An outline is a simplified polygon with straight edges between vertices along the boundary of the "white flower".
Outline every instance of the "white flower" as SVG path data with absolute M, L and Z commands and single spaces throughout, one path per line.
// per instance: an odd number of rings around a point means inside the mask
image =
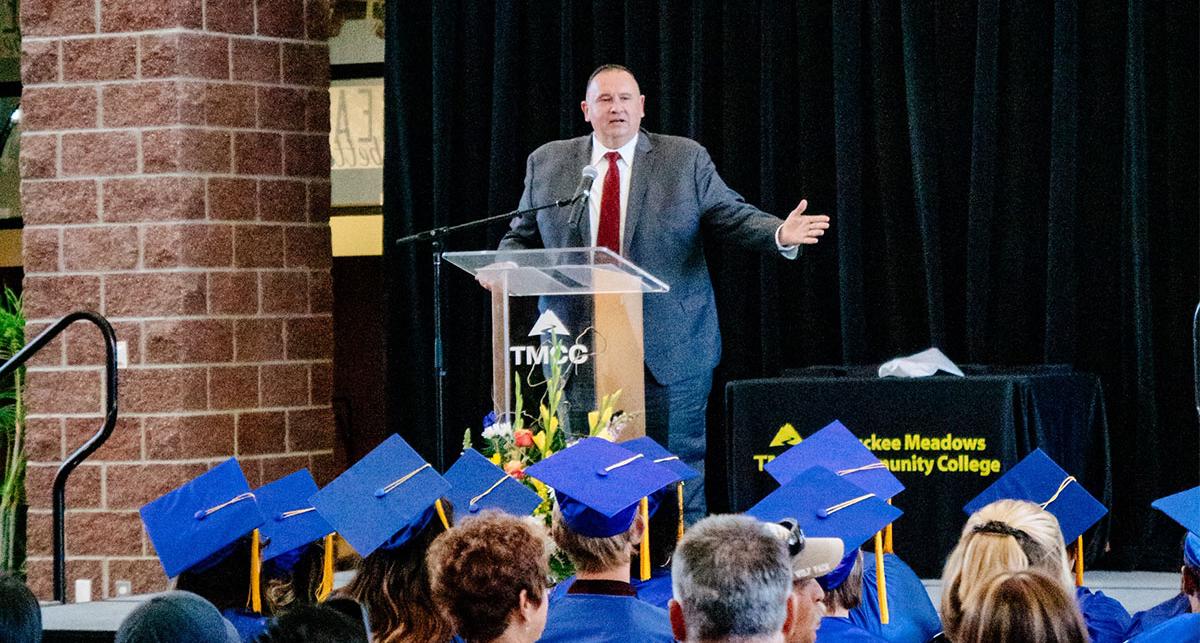
M 486 441 L 494 438 L 507 438 L 512 437 L 513 433 L 511 423 L 507 422 L 498 422 L 486 428 L 482 431 L 482 436 Z

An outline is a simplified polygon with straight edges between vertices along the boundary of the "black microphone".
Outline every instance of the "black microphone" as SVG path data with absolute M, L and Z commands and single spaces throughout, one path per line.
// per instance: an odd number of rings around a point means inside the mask
M 591 188 L 595 180 L 598 176 L 598 170 L 594 167 L 590 165 L 585 165 L 581 171 L 581 178 L 576 190 L 569 203 L 576 206 L 570 220 L 570 225 L 577 226 L 582 212 L 587 206 Z

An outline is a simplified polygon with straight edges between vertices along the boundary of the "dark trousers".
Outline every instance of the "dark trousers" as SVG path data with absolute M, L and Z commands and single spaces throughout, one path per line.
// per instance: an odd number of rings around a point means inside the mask
M 648 436 L 656 440 L 684 462 L 701 473 L 700 477 L 685 484 L 685 519 L 688 525 L 698 521 L 707 514 L 704 484 L 706 444 L 706 420 L 707 404 L 712 382 L 711 371 L 704 375 L 667 385 L 660 384 L 647 369 L 645 379 L 646 431 Z

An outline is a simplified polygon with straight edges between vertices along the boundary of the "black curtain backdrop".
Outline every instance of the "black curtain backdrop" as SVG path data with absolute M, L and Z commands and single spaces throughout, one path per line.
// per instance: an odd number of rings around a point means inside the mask
M 1003 365 L 1065 363 L 1102 376 L 1113 435 L 1114 525 L 1108 568 L 1178 568 L 1180 531 L 1148 506 L 1151 499 L 1198 484 L 1200 440 L 1191 398 L 1190 318 L 1199 294 L 1197 3 L 1095 0 L 1054 2 L 798 1 L 720 2 L 448 2 L 389 2 L 385 230 L 388 237 L 503 212 L 518 203 L 526 155 L 543 142 L 589 132 L 578 111 L 587 76 L 599 63 L 620 62 L 635 70 L 648 103 L 644 128 L 694 138 L 709 148 L 724 179 L 751 201 L 782 216 L 802 197 L 834 219 L 830 236 L 792 264 L 710 244 L 708 254 L 719 306 L 725 351 L 710 406 L 710 432 L 720 431 L 722 383 L 731 379 L 777 375 L 783 368 L 819 364 L 869 364 L 936 345 L 958 362 Z M 429 248 L 387 249 L 389 426 L 433 458 L 432 322 Z M 448 460 L 488 409 L 488 301 L 464 274 L 447 278 Z M 494 249 L 504 226 L 452 239 L 450 249 Z

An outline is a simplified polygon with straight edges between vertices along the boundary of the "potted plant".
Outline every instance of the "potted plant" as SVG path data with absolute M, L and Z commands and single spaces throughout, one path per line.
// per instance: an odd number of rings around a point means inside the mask
M 24 400 L 25 370 L 22 366 L 7 380 L 0 383 L 0 453 L 3 457 L 2 481 L 0 481 L 0 572 L 8 572 L 24 579 L 25 569 L 27 504 L 25 491 L 26 455 L 24 446 L 25 438 L 25 411 Z M 0 306 L 0 361 L 7 361 L 24 346 L 24 318 L 21 298 L 6 287 Z

